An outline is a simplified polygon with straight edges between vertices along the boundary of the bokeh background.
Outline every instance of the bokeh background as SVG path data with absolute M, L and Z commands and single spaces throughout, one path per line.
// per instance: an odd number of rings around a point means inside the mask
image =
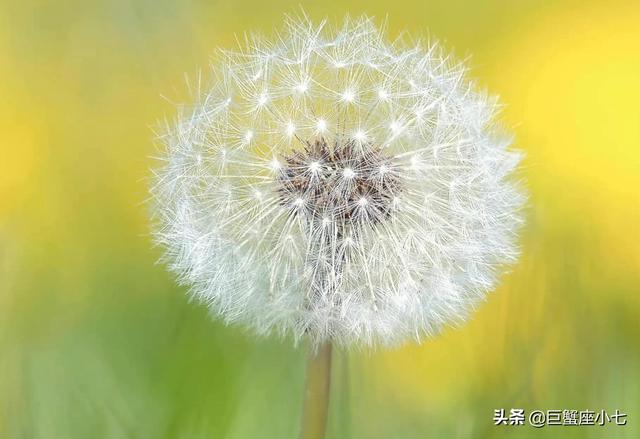
M 152 128 L 161 117 L 174 115 L 173 102 L 186 91 L 184 76 L 206 67 L 216 46 L 235 46 L 235 36 L 247 30 L 269 33 L 280 24 L 284 13 L 298 13 L 299 1 L 38 0 L 0 1 L 0 438 L 296 438 L 303 385 L 305 350 L 286 341 L 253 339 L 241 329 L 212 322 L 204 308 L 190 302 L 157 261 L 160 251 L 150 245 L 145 201 L 154 146 Z M 461 58 L 470 55 L 471 76 L 504 99 L 504 121 L 515 130 L 518 146 L 528 154 L 521 171 L 530 192 L 529 220 L 522 236 L 523 259 L 467 323 L 419 346 L 411 345 L 390 352 L 337 352 L 329 432 L 331 438 L 640 438 L 640 2 L 600 1 L 328 0 L 301 4 L 313 19 L 365 13 L 388 20 L 389 32 L 427 33 L 444 41 Z M 627 427 L 493 427 L 493 411 L 500 408 L 616 410 L 629 414 Z

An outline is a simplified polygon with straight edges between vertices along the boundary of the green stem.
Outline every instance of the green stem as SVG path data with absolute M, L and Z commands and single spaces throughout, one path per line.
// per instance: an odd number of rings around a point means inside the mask
M 332 348 L 330 343 L 326 343 L 314 350 L 310 350 L 307 365 L 305 390 L 301 426 L 300 439 L 324 439 L 325 437 L 328 414 L 331 374 L 331 370 Z

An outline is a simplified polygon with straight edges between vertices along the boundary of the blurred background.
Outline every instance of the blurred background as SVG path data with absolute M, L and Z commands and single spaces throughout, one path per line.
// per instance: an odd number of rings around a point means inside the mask
M 364 13 L 388 20 L 390 36 L 406 30 L 438 37 L 461 58 L 470 55 L 471 76 L 503 99 L 505 124 L 514 128 L 518 145 L 528 155 L 521 169 L 531 195 L 527 226 L 522 236 L 523 258 L 467 324 L 417 346 L 377 352 L 337 352 L 329 431 L 330 438 L 640 438 L 640 4 L 636 1 L 491 1 L 437 0 L 301 1 L 35 0 L 0 2 L 0 438 L 296 438 L 303 385 L 305 350 L 286 341 L 253 339 L 240 328 L 213 323 L 204 308 L 192 303 L 157 262 L 159 249 L 151 247 L 145 202 L 154 146 L 152 126 L 175 111 L 171 101 L 185 94 L 184 76 L 206 67 L 216 46 L 230 47 L 246 29 L 269 33 L 280 25 L 284 13 L 297 13 L 300 2 L 314 20 Z M 607 410 L 627 413 L 628 426 L 565 427 L 493 426 L 495 408 Z

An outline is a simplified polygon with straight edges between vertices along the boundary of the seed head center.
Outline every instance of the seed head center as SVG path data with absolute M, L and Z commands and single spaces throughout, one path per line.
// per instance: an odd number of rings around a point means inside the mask
M 343 225 L 375 224 L 389 217 L 395 205 L 392 201 L 397 198 L 402 186 L 398 173 L 394 171 L 393 160 L 384 154 L 381 148 L 369 143 L 349 139 L 343 142 L 335 141 L 331 145 L 321 136 L 317 139 L 304 141 L 302 149 L 295 150 L 282 158 L 278 176 L 280 200 L 282 204 L 289 207 L 294 215 L 301 215 L 320 222 L 329 219 Z

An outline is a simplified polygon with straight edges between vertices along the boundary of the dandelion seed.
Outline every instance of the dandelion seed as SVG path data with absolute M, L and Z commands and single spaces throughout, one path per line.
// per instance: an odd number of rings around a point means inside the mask
M 355 176 L 355 172 L 350 168 L 344 168 L 342 172 L 344 178 L 347 179 L 351 179 Z
M 316 173 L 320 171 L 321 167 L 320 163 L 316 161 L 310 163 L 309 168 L 312 173 Z
M 267 103 L 268 99 L 268 95 L 265 93 L 263 93 L 259 96 L 258 101 L 258 106 L 263 106 Z
M 323 119 L 319 119 L 316 124 L 317 130 L 317 131 L 321 133 L 325 131 L 327 128 L 327 122 Z
M 349 103 L 353 102 L 355 99 L 355 93 L 353 90 L 347 89 L 342 94 L 342 100 Z
M 279 171 L 281 168 L 281 164 L 278 160 L 277 158 L 273 158 L 269 163 L 269 168 L 273 171 Z
M 359 142 L 363 142 L 366 141 L 367 137 L 365 132 L 361 130 L 359 130 L 354 133 L 353 138 Z
M 300 93 L 305 93 L 308 89 L 308 83 L 304 82 L 295 86 L 295 90 Z
M 295 134 L 296 128 L 295 124 L 293 122 L 289 121 L 286 126 L 285 133 L 286 131 L 287 136 L 291 137 L 292 136 Z

